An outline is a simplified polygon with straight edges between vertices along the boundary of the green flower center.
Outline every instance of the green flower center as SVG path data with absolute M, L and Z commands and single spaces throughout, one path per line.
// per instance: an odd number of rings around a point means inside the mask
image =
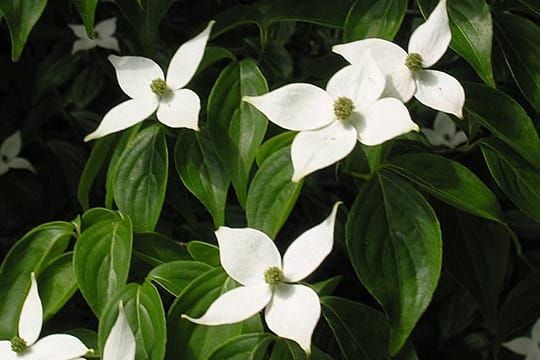
M 352 100 L 346 97 L 339 97 L 334 103 L 334 113 L 338 120 L 346 120 L 350 119 L 350 118 L 353 113 L 355 108 L 354 104 Z
M 421 55 L 417 53 L 412 53 L 407 56 L 407 57 L 405 61 L 405 64 L 412 72 L 422 69 L 423 59 Z
M 264 276 L 265 282 L 269 284 L 270 285 L 277 285 L 283 281 L 284 277 L 284 275 L 281 269 L 277 267 L 270 267 L 264 272 Z
M 150 85 L 151 90 L 157 95 L 160 96 L 164 96 L 168 94 L 171 90 L 163 79 L 158 78 L 153 80 L 152 81 Z
M 28 348 L 28 346 L 25 340 L 17 336 L 16 336 L 11 339 L 11 348 L 13 352 L 17 353 L 21 353 L 25 352 Z

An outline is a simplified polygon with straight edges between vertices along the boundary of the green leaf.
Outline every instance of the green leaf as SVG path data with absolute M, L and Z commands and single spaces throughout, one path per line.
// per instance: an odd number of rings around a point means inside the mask
M 43 315 L 44 321 L 58 312 L 76 292 L 77 288 L 77 284 L 72 264 L 73 253 L 69 252 L 58 256 L 44 271 L 39 278 L 39 293 L 43 306 Z
M 120 211 L 125 214 L 130 216 L 133 221 L 135 232 L 153 231 L 158 221 L 164 201 L 167 184 L 168 168 L 168 155 L 165 137 L 159 126 L 152 126 L 143 130 L 130 142 L 118 161 L 118 168 L 114 180 L 114 199 Z
M 364 285 L 383 307 L 388 317 L 392 332 L 389 349 L 391 355 L 396 354 L 405 343 L 416 323 L 430 302 L 440 275 L 442 256 L 442 248 L 441 235 L 438 220 L 433 210 L 423 197 L 407 182 L 387 171 L 381 170 L 365 184 L 356 198 L 348 217 L 346 228 L 346 242 L 349 255 L 358 277 Z
M 202 262 L 192 261 L 171 261 L 173 262 L 168 262 L 155 267 L 149 272 L 146 279 L 150 281 L 154 281 L 160 285 L 171 294 L 175 296 L 179 296 L 186 286 L 190 283 L 197 277 L 201 275 L 207 271 L 212 269 L 212 266 Z
M 531 119 L 520 105 L 512 98 L 500 91 L 485 86 L 480 84 L 467 83 L 464 84 L 466 96 L 465 110 L 466 116 L 472 120 L 476 121 L 489 130 L 497 137 L 506 143 L 535 166 L 540 168 L 540 141 L 534 125 Z
M 450 0 L 447 6 L 452 36 L 450 47 L 461 56 L 472 66 L 483 81 L 490 87 L 495 87 L 491 59 L 492 49 L 493 27 L 490 9 L 485 0 Z M 424 14 L 429 14 L 435 6 L 437 2 L 433 0 L 417 0 Z
M 321 297 L 322 313 L 331 328 L 345 358 L 349 360 L 357 360 L 388 359 L 387 350 L 390 338 L 390 328 L 385 317 L 381 312 L 363 304 L 346 299 L 337 297 Z
M 122 301 L 128 322 L 136 340 L 136 360 L 164 360 L 167 337 L 166 330 L 165 314 L 159 293 L 155 287 L 149 282 L 145 282 L 141 285 L 137 284 L 130 284 L 125 287 L 108 302 L 100 318 L 98 335 L 99 347 L 103 350 L 108 335 L 118 316 L 119 306 L 119 302 Z
M 203 57 L 199 66 L 196 73 L 199 73 L 208 67 L 215 63 L 224 59 L 236 60 L 235 55 L 229 50 L 227 48 L 215 46 L 207 46 L 204 53 Z M 213 29 L 213 33 L 215 33 L 215 29 L 216 25 L 214 25 Z
M 190 260 L 191 258 L 185 246 L 178 242 L 171 239 L 163 234 L 152 232 L 147 232 L 134 235 L 133 251 L 134 255 L 151 265 L 156 266 L 167 262 L 179 260 Z
M 385 166 L 391 170 L 409 179 L 434 196 L 450 205 L 474 215 L 499 222 L 504 223 L 502 211 L 496 197 L 486 185 L 471 171 L 459 163 L 441 156 L 427 153 L 416 153 L 400 155 L 392 158 Z
M 86 67 L 75 76 L 71 88 L 71 98 L 74 104 L 77 109 L 86 109 L 93 100 L 102 93 L 104 82 L 103 77 L 97 66 L 91 66 Z
M 29 35 L 31 31 L 41 16 L 47 4 L 47 0 L 26 0 L 22 1 L 18 0 L 0 0 L 0 10 L 3 14 L 9 29 L 12 47 L 11 58 L 13 61 L 17 61 L 20 57 Z
M 369 38 L 379 38 L 388 40 L 392 40 L 399 29 L 404 17 L 407 7 L 407 0 L 395 0 L 369 1 L 357 0 L 351 7 L 345 21 L 343 36 L 343 42 L 349 42 Z
M 76 7 L 83 21 L 88 37 L 92 38 L 94 31 L 94 21 L 97 4 L 99 0 L 71 0 Z
M 104 221 L 116 222 L 122 219 L 122 215 L 115 211 L 103 208 L 93 208 L 84 212 L 82 218 L 81 223 L 81 227 L 83 231 L 89 227 L 99 222 Z
M 497 330 L 497 317 L 498 301 L 505 277 L 510 245 L 510 236 L 503 226 L 497 223 L 488 221 L 458 212 L 457 220 L 458 226 L 448 226 L 443 228 L 449 232 L 445 232 L 444 255 L 445 267 L 450 273 L 476 300 L 489 328 L 495 334 Z
M 262 167 L 263 164 L 269 157 L 280 149 L 291 145 L 293 140 L 297 133 L 298 132 L 292 131 L 285 131 L 269 139 L 262 144 L 259 148 L 256 153 L 256 161 L 259 168 Z
M 255 158 L 255 152 L 263 140 L 266 130 L 268 121 L 265 116 L 253 107 L 241 100 L 243 96 L 254 96 L 263 94 L 268 91 L 266 80 L 253 60 L 246 59 L 231 64 L 224 69 L 214 84 L 208 100 L 208 129 L 213 142 L 218 152 L 218 156 L 230 177 L 238 199 L 241 205 L 245 204 L 250 171 Z
M 225 224 L 225 209 L 229 184 L 229 178 L 226 170 L 219 160 L 218 155 L 214 145 L 205 132 L 194 134 L 192 131 L 184 130 L 179 133 L 174 150 L 176 170 L 187 189 L 201 201 L 211 214 L 216 228 Z
M 540 169 L 535 168 L 522 157 L 506 145 L 495 139 L 481 142 L 481 147 L 483 155 L 490 172 L 500 188 L 516 206 L 533 219 L 540 224 Z
M 188 243 L 188 250 L 193 259 L 197 261 L 203 262 L 211 266 L 215 267 L 220 265 L 219 248 L 212 244 L 195 240 Z
M 105 220 L 97 223 L 84 230 L 75 244 L 73 263 L 77 281 L 82 294 L 93 311 L 98 317 L 109 300 L 114 296 L 116 292 L 124 286 L 127 280 L 130 265 L 132 246 L 132 226 L 129 216 L 116 221 Z
M 287 219 L 294 206 L 302 188 L 303 179 L 296 183 L 291 182 L 293 169 L 290 157 L 290 145 L 280 149 L 269 156 L 255 175 L 249 189 L 246 205 L 246 214 L 248 226 L 262 231 L 272 238 L 275 238 L 277 234 Z
M 538 113 L 540 113 L 540 65 L 538 61 L 538 55 L 540 52 L 540 46 L 538 39 L 540 36 L 540 28 L 538 25 L 526 18 L 509 14 L 499 14 L 495 19 L 497 39 L 511 73 L 523 95 Z
M 232 338 L 219 347 L 209 356 L 208 360 L 220 360 L 224 359 L 231 360 L 264 360 L 265 358 L 266 349 L 275 337 L 266 333 L 251 333 L 249 334 L 244 334 L 236 336 Z
M 284 0 L 264 0 L 259 3 L 264 15 L 264 22 L 268 25 L 274 22 L 283 21 L 300 21 L 312 23 L 327 27 L 338 28 L 343 28 L 348 10 L 353 0 L 344 0 L 335 2 L 331 2 L 326 0 L 298 0 L 294 1 Z
M 38 277 L 47 266 L 49 262 L 65 251 L 74 232 L 73 224 L 65 222 L 52 222 L 39 225 L 27 233 L 13 245 L 5 257 L 0 267 L 0 311 L 0 338 L 9 339 L 17 334 L 17 326 L 20 312 L 31 283 L 31 273 L 35 272 Z

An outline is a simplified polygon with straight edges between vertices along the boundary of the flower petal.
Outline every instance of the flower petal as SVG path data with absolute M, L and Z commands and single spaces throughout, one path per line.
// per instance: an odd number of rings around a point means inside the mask
M 410 37 L 408 48 L 408 54 L 417 53 L 421 55 L 424 68 L 430 67 L 438 61 L 446 51 L 451 40 L 451 34 L 446 6 L 446 0 L 440 0 L 438 4 L 428 18 L 425 23 L 417 27 Z
M 131 98 L 135 98 L 155 96 L 150 87 L 152 80 L 159 79 L 164 80 L 164 75 L 159 65 L 152 60 L 147 58 L 135 56 L 126 56 L 120 57 L 111 54 L 108 58 L 114 67 L 116 72 L 117 79 L 122 90 Z
M 386 80 L 386 87 L 384 92 L 384 96 L 396 97 L 404 102 L 409 101 L 412 97 L 415 90 L 415 86 L 411 71 L 404 65 L 408 54 L 401 47 L 391 42 L 380 39 L 366 39 L 345 44 L 335 45 L 332 50 L 341 55 L 348 61 L 353 64 L 357 63 L 363 57 L 367 50 L 371 51 L 372 57 L 385 76 Z
M 2 175 L 8 172 L 10 168 L 8 164 L 4 162 L 0 159 L 0 175 Z
M 362 143 L 369 146 L 377 145 L 412 130 L 419 131 L 418 126 L 413 122 L 407 109 L 399 100 L 392 98 L 385 98 L 379 100 L 370 106 L 361 114 L 355 113 L 358 115 L 352 119 L 358 133 L 358 140 Z
M 87 39 L 89 39 L 88 38 L 85 27 L 84 25 L 79 25 L 69 24 L 68 26 L 78 38 Z
M 454 148 L 463 143 L 467 141 L 468 138 L 467 138 L 466 134 L 462 131 L 458 131 L 450 141 L 449 141 L 451 149 L 452 148 Z
M 230 324 L 242 321 L 251 317 L 264 308 L 269 302 L 272 296 L 272 292 L 270 286 L 266 284 L 261 284 L 253 286 L 243 286 L 235 288 L 226 292 L 216 299 L 209 307 L 203 316 L 199 318 L 194 318 L 184 315 L 181 316 L 195 323 L 205 325 L 215 325 Z
M 89 39 L 79 39 L 75 41 L 74 41 L 71 52 L 71 54 L 75 54 L 76 52 L 81 51 L 88 50 L 97 46 L 97 44 L 95 40 Z
M 535 323 L 532 328 L 531 331 L 531 335 L 532 341 L 537 342 L 537 344 L 540 340 L 540 317 Z
M 324 168 L 346 157 L 353 149 L 356 143 L 356 130 L 349 122 L 336 120 L 328 126 L 318 129 L 310 131 L 302 131 L 296 135 L 293 141 L 291 149 L 291 155 L 294 171 L 292 178 L 292 182 L 297 182 L 307 175 L 312 173 L 317 170 Z
M 17 358 L 17 353 L 13 352 L 11 348 L 11 342 L 6 340 L 7 341 L 0 341 L 0 359 L 5 360 L 16 360 Z
M 352 100 L 356 108 L 362 108 L 370 104 L 379 98 L 382 94 L 385 88 L 385 77 L 384 75 L 373 59 L 369 50 L 367 50 L 361 59 L 353 64 L 345 67 L 340 70 L 330 78 L 326 88 L 329 93 L 336 99 L 343 96 Z
M 435 146 L 438 146 L 444 143 L 445 143 L 445 141 L 441 134 L 438 133 L 431 129 L 426 128 L 422 128 L 421 131 L 426 137 L 428 139 L 429 143 Z
M 31 272 L 31 285 L 25 300 L 23 304 L 19 319 L 18 330 L 18 336 L 24 340 L 30 347 L 37 340 L 41 331 L 43 316 L 43 311 L 41 302 L 38 291 L 37 283 L 35 279 L 35 274 Z
M 299 83 L 293 83 L 279 88 L 260 96 L 245 96 L 241 99 L 251 104 L 267 116 L 270 121 L 283 128 L 296 131 L 316 129 L 328 125 L 334 120 L 335 116 L 333 112 L 334 101 L 330 95 L 325 91 L 311 84 Z
M 113 50 L 118 51 L 120 50 L 118 40 L 114 37 L 105 37 L 107 38 L 100 39 L 96 39 L 96 44 L 101 47 L 104 48 Z
M 161 98 L 158 106 L 157 115 L 158 120 L 169 127 L 177 128 L 181 127 L 188 128 L 198 131 L 199 130 L 198 123 L 200 108 L 200 100 L 197 94 L 191 90 L 187 89 L 180 89 L 174 91 L 166 96 Z
M 112 36 L 115 33 L 116 29 L 116 21 L 117 21 L 116 17 L 112 17 L 114 18 L 107 19 L 100 22 L 95 25 L 95 30 L 98 34 L 100 38 L 104 38 Z
M 212 20 L 203 31 L 183 44 L 179 48 L 173 56 L 169 65 L 166 82 L 174 90 L 182 88 L 189 82 L 194 75 L 202 59 L 211 30 L 215 22 Z
M 248 228 L 231 228 L 222 226 L 215 232 L 219 246 L 221 264 L 229 276 L 243 285 L 252 285 L 265 284 L 264 273 L 268 268 L 275 267 L 282 268 L 281 263 L 281 257 L 277 248 L 272 240 L 265 234 L 259 230 Z
M 22 141 L 20 131 L 17 131 L 5 139 L 0 148 L 0 156 L 5 156 L 9 159 L 15 158 L 20 152 L 22 144 Z
M 83 141 L 88 141 L 106 136 L 106 135 L 126 129 L 150 116 L 156 109 L 158 105 L 158 101 L 157 97 L 148 97 L 150 98 L 132 99 L 124 102 L 111 109 L 104 117 L 96 130 L 85 137 Z
M 456 132 L 456 124 L 452 120 L 446 113 L 442 112 L 438 112 L 434 119 L 433 130 L 439 134 L 442 135 L 454 136 Z
M 305 352 L 309 354 L 311 349 L 311 338 L 315 327 L 319 319 L 321 307 L 318 296 L 313 290 L 306 286 L 302 285 L 281 284 L 275 287 L 272 300 L 266 308 L 265 315 L 265 319 L 268 326 L 273 332 L 282 337 L 296 341 L 302 348 Z
M 443 72 L 432 70 L 420 70 L 415 74 L 416 86 L 416 92 L 414 95 L 420 102 L 427 106 L 440 111 L 453 114 L 459 118 L 463 118 L 462 111 L 465 100 L 465 95 L 464 90 L 458 80 L 451 76 Z
M 27 160 L 23 158 L 18 157 L 13 159 L 9 162 L 9 166 L 12 168 L 17 169 L 25 169 L 31 171 L 31 172 L 36 173 L 35 169 L 31 163 Z
M 117 318 L 113 326 L 110 331 L 105 343 L 103 351 L 103 360 L 110 360 L 117 359 L 120 360 L 132 360 L 135 358 L 136 346 L 136 342 L 135 337 L 130 327 L 123 308 L 122 301 L 119 304 L 119 309 Z
M 502 343 L 502 347 L 503 346 L 516 353 L 522 355 L 526 355 L 532 352 L 536 347 L 537 349 L 537 344 L 529 338 L 520 337 L 512 340 L 508 342 Z
M 89 350 L 79 339 L 71 335 L 65 334 L 54 334 L 42 338 L 31 347 L 31 352 L 28 357 L 28 360 L 67 360 L 79 358 L 85 355 Z
M 332 250 L 334 237 L 334 227 L 337 210 L 341 202 L 336 202 L 330 214 L 324 221 L 300 235 L 297 239 L 293 241 L 286 251 L 283 258 L 283 273 L 287 282 L 296 282 L 305 278 L 317 268 Z

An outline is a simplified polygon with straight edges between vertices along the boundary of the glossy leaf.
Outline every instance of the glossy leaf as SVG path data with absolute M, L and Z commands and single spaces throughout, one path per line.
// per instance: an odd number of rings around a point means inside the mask
M 209 356 L 208 360 L 220 360 L 224 359 L 233 360 L 264 360 L 265 358 L 266 349 L 270 343 L 275 338 L 271 335 L 266 333 L 252 333 L 248 334 L 243 334 L 232 338 L 219 347 Z
M 0 313 L 0 338 L 8 339 L 17 334 L 17 325 L 20 311 L 30 285 L 32 271 L 38 275 L 43 272 L 49 262 L 65 251 L 74 232 L 73 224 L 65 222 L 52 222 L 37 226 L 26 234 L 13 245 L 3 260 L 0 269 Z
M 255 152 L 263 140 L 266 130 L 268 121 L 265 116 L 253 107 L 240 99 L 244 96 L 250 96 L 260 95 L 268 91 L 266 80 L 253 60 L 247 59 L 231 64 L 225 68 L 215 82 L 208 100 L 208 127 L 212 141 L 218 151 L 218 155 L 224 167 L 228 171 L 238 199 L 241 205 L 245 204 L 250 171 L 255 158 Z
M 269 139 L 262 144 L 257 151 L 256 156 L 256 161 L 259 168 L 261 168 L 264 162 L 273 154 L 283 147 L 287 147 L 291 145 L 293 140 L 297 133 L 293 131 L 285 131 Z
M 130 284 L 125 287 L 110 300 L 100 316 L 98 338 L 100 349 L 103 349 L 105 342 L 110 331 L 117 318 L 119 302 L 122 301 L 127 320 L 134 335 L 136 340 L 136 360 L 160 360 L 164 359 L 166 343 L 167 340 L 165 314 L 159 293 L 155 287 L 150 282 L 145 282 L 141 285 L 137 284 Z
M 510 97 L 502 92 L 479 84 L 467 83 L 465 85 L 466 98 L 465 109 L 465 116 L 472 120 L 476 121 L 489 130 L 496 136 L 507 144 L 520 154 L 532 164 L 540 169 L 540 141 L 534 125 L 531 119 L 520 105 Z
M 330 2 L 326 0 L 298 0 L 292 2 L 288 0 L 267 0 L 261 2 L 261 7 L 265 5 L 267 6 L 264 10 L 264 20 L 266 24 L 281 21 L 300 21 L 307 22 L 334 28 L 342 28 L 349 8 L 352 0 L 344 0 L 336 2 Z
M 181 260 L 187 260 L 191 259 L 186 247 L 180 243 L 169 238 L 163 234 L 152 232 L 136 234 L 135 233 L 133 245 L 133 254 L 147 263 L 151 265 L 155 266 L 172 261 Z
M 74 294 L 78 288 L 73 268 L 73 253 L 69 252 L 61 255 L 51 262 L 45 269 L 38 279 L 40 296 L 43 306 L 43 318 L 46 320 L 58 312 Z
M 126 283 L 130 265 L 132 246 L 132 225 L 128 216 L 116 221 L 101 221 L 87 228 L 80 236 L 75 245 L 73 263 L 77 281 L 82 294 L 95 314 L 99 316 L 107 303 Z
M 290 155 L 290 146 L 282 148 L 274 153 L 264 162 L 262 167 L 258 170 L 249 188 L 246 206 L 246 214 L 248 226 L 262 231 L 272 238 L 275 238 L 277 234 L 287 219 L 294 206 L 302 188 L 303 180 L 296 183 L 291 182 L 293 171 Z
M 404 17 L 407 6 L 407 0 L 395 0 L 369 1 L 357 0 L 351 7 L 345 21 L 343 36 L 343 42 L 349 42 L 369 38 L 379 38 L 388 40 L 392 40 L 399 29 Z
M 212 266 L 202 262 L 194 261 L 183 261 L 173 261 L 161 264 L 152 269 L 148 274 L 146 279 L 157 283 L 174 296 L 178 296 L 190 282 L 207 271 L 212 269 Z
M 193 259 L 210 265 L 211 266 L 215 267 L 220 265 L 219 248 L 215 245 L 204 242 L 198 241 L 190 241 L 187 246 L 189 252 Z
M 83 213 L 81 220 L 81 229 L 84 231 L 89 227 L 97 223 L 104 221 L 116 222 L 122 220 L 122 215 L 115 211 L 104 208 L 98 208 L 93 208 L 88 210 Z
M 364 285 L 383 307 L 388 317 L 392 333 L 389 349 L 391 354 L 395 354 L 401 349 L 418 320 L 430 302 L 440 275 L 442 256 L 442 248 L 441 235 L 438 220 L 433 210 L 420 193 L 405 181 L 393 174 L 383 170 L 364 185 L 356 198 L 348 217 L 346 228 L 346 242 L 349 255 L 358 277 Z
M 229 183 L 229 178 L 226 170 L 219 160 L 217 151 L 206 133 L 199 133 L 195 134 L 191 131 L 185 130 L 180 132 L 175 145 L 175 162 L 177 171 L 186 188 L 202 202 L 206 208 L 212 215 L 215 228 L 224 225 L 225 221 L 225 208 Z
M 159 218 L 164 201 L 167 183 L 168 169 L 168 155 L 165 137 L 159 126 L 152 126 L 143 130 L 130 142 L 118 161 L 118 168 L 114 180 L 114 199 L 120 211 L 132 218 L 135 232 L 153 231 Z
M 382 359 L 387 358 L 387 349 L 389 344 L 390 332 L 390 328 L 383 313 L 360 303 L 346 299 L 337 297 L 321 297 L 322 313 L 332 330 L 345 358 L 349 360 L 359 360 Z
M 99 0 L 71 0 L 76 7 L 83 21 L 88 36 L 93 38 L 94 26 L 94 21 L 96 8 Z

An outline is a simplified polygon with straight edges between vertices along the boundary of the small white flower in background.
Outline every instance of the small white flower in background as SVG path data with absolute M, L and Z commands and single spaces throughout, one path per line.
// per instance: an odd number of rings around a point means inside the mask
M 35 169 L 29 161 L 23 158 L 17 156 L 20 152 L 22 143 L 20 131 L 18 131 L 6 138 L 0 147 L 0 175 L 1 175 L 9 171 L 10 168 L 19 169 L 25 169 L 31 171 L 35 173 Z
M 79 339 L 73 336 L 65 334 L 57 334 L 49 335 L 37 341 L 42 328 L 43 313 L 41 301 L 39 295 L 34 273 L 31 273 L 31 285 L 20 314 L 18 328 L 18 335 L 9 341 L 0 341 L 0 359 L 5 360 L 79 360 L 90 351 Z
M 118 40 L 112 36 L 116 30 L 116 18 L 111 18 L 98 23 L 97 23 L 94 29 L 94 34 L 93 38 L 89 38 L 86 32 L 84 25 L 68 25 L 72 30 L 75 35 L 79 38 L 73 43 L 72 54 L 82 50 L 88 50 L 95 47 L 100 47 L 117 51 L 119 51 L 119 47 Z
M 436 115 L 433 126 L 433 129 L 422 128 L 421 130 L 432 145 L 436 146 L 443 145 L 450 148 L 454 148 L 467 141 L 467 136 L 463 131 L 459 130 L 454 122 L 447 114 L 440 112 Z
M 380 39 L 367 39 L 334 46 L 333 51 L 341 55 L 351 63 L 356 63 L 367 49 L 370 49 L 378 64 L 387 77 L 387 86 L 385 94 L 400 99 L 404 102 L 409 101 L 413 96 L 423 104 L 434 109 L 455 115 L 462 119 L 462 110 L 465 99 L 463 87 L 455 78 L 443 72 L 432 70 L 425 70 L 437 62 L 446 51 L 451 40 L 451 35 L 446 7 L 446 0 L 441 0 L 426 21 L 413 32 L 410 38 L 408 46 L 408 53 L 392 42 Z
M 317 293 L 309 287 L 295 283 L 305 278 L 315 270 L 332 250 L 336 212 L 340 203 L 337 202 L 328 218 L 318 225 L 306 231 L 291 243 L 282 260 L 278 250 L 273 241 L 265 234 L 260 231 L 249 228 L 234 229 L 222 226 L 216 231 L 220 252 L 220 261 L 227 274 L 242 285 L 223 294 L 212 303 L 202 317 L 196 319 L 185 315 L 181 316 L 197 324 L 210 325 L 230 324 L 246 320 L 265 308 L 265 319 L 268 326 L 276 335 L 296 341 L 306 353 L 310 353 L 312 334 L 320 316 L 320 303 Z
M 103 355 L 102 360 L 131 360 L 135 359 L 136 345 L 136 341 L 128 322 L 125 313 L 122 302 L 119 302 L 119 310 L 117 319 L 111 329 L 104 346 Z
M 112 55 L 108 58 L 115 68 L 118 81 L 121 88 L 131 99 L 124 102 L 111 109 L 104 117 L 97 129 L 85 137 L 83 141 L 89 141 L 126 129 L 150 116 L 157 110 L 157 119 L 165 125 L 176 128 L 183 127 L 198 130 L 198 119 L 200 108 L 200 100 L 197 94 L 191 90 L 183 88 L 193 77 L 202 59 L 214 20 L 210 22 L 202 32 L 179 47 L 170 62 L 166 79 L 161 68 L 151 59 L 135 56 L 129 56 L 121 57 Z
M 269 120 L 281 127 L 291 130 L 300 131 L 294 138 L 291 149 L 291 156 L 294 170 L 292 181 L 296 182 L 311 173 L 341 160 L 353 150 L 357 140 L 366 145 L 377 145 L 412 130 L 418 130 L 418 126 L 412 121 L 406 107 L 396 98 L 380 98 L 385 88 L 385 78 L 368 50 L 359 61 L 340 70 L 329 80 L 325 91 L 311 84 L 299 83 L 286 85 L 261 96 L 246 96 L 242 99 L 251 104 L 266 115 Z
M 525 360 L 540 360 L 540 319 L 538 319 L 531 329 L 531 338 L 523 337 L 516 338 L 508 342 L 501 344 L 508 349 L 520 355 L 526 355 Z

